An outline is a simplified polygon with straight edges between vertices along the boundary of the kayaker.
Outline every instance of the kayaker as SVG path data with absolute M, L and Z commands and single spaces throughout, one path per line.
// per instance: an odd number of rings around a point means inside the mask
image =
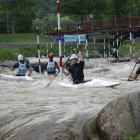
M 20 61 L 16 63 L 12 66 L 11 70 L 15 70 L 15 75 L 18 76 L 25 76 L 27 74 L 29 77 L 31 75 L 32 71 L 32 70 L 29 65 L 29 63 L 28 65 L 25 61 L 24 63 L 24 59 L 22 55 L 18 55 L 18 61 Z M 28 69 L 28 73 L 27 71 Z
M 129 75 L 129 78 L 136 79 L 140 73 L 140 67 L 138 69 L 137 67 L 136 73 L 132 76 L 133 75 Z M 140 57 L 137 61 L 136 59 L 136 64 L 140 64 Z
M 58 65 L 57 62 L 53 60 L 53 54 L 49 54 L 49 60 L 46 64 L 47 75 L 48 74 L 55 74 L 56 71 L 56 67 L 59 71 L 60 70 Z
M 72 50 L 76 53 L 74 54 L 72 54 L 70 58 L 71 64 L 68 68 L 68 71 L 64 71 L 64 70 L 63 68 L 63 72 L 65 76 L 69 76 L 71 74 L 73 81 L 74 84 L 84 83 L 84 76 L 83 72 L 84 66 L 84 58 L 77 50 L 77 49 Z M 77 64 L 78 56 L 80 57 L 80 62 L 78 63 Z

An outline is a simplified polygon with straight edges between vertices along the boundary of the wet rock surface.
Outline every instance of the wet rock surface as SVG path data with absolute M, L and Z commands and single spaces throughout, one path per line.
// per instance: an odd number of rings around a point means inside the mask
M 128 135 L 129 134 L 133 135 L 135 131 L 136 132 L 140 132 L 140 121 L 139 123 L 140 117 L 140 93 L 138 92 L 134 93 L 131 93 L 122 97 L 118 98 L 111 102 L 106 106 L 102 109 L 98 115 L 96 122 L 96 127 L 98 132 L 101 137 L 101 140 L 122 140 L 124 136 Z

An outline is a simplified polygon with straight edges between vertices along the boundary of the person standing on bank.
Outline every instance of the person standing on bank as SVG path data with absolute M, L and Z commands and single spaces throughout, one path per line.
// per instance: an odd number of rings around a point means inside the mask
M 47 75 L 48 74 L 55 74 L 56 71 L 56 67 L 59 71 L 60 70 L 58 65 L 57 62 L 53 60 L 53 54 L 49 54 L 49 60 L 46 64 Z
M 69 76 L 71 74 L 73 81 L 74 84 L 84 83 L 84 76 L 83 72 L 84 66 L 84 58 L 77 50 L 77 49 L 72 50 L 76 53 L 74 54 L 72 54 L 70 58 L 71 64 L 68 68 L 68 71 L 64 71 L 64 70 L 63 68 L 63 72 L 65 76 Z M 81 60 L 79 61 L 81 62 L 77 63 L 78 57 L 79 56 Z
M 15 75 L 18 76 L 25 76 L 28 69 L 29 73 L 27 73 L 29 77 L 31 75 L 32 71 L 32 70 L 29 65 L 25 62 L 24 63 L 24 59 L 22 55 L 18 55 L 18 61 L 20 61 L 16 63 L 12 66 L 11 70 L 15 70 Z
M 136 79 L 140 73 L 140 67 L 138 69 L 137 67 L 136 73 L 132 76 L 133 75 L 129 75 L 129 78 Z M 137 61 L 136 59 L 136 64 L 140 64 L 140 57 Z
M 113 58 L 117 58 L 117 52 L 116 48 L 113 48 Z

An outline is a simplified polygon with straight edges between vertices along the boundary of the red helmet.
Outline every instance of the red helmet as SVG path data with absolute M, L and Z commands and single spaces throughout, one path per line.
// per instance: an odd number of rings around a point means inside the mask
M 49 54 L 49 58 L 52 59 L 53 58 L 53 54 Z

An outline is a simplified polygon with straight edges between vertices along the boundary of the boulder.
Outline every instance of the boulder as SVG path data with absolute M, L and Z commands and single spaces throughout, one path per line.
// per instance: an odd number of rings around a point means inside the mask
M 11 67 L 15 64 L 13 63 L 16 63 L 16 61 L 8 60 L 4 60 L 4 62 L 0 64 L 2 67 L 6 67 L 13 68 Z
M 101 140 L 123 140 L 123 137 L 128 135 L 132 135 L 135 133 L 140 133 L 140 97 L 140 93 L 131 93 L 117 99 L 111 102 L 102 109 L 98 115 L 96 121 L 96 128 L 101 138 Z

